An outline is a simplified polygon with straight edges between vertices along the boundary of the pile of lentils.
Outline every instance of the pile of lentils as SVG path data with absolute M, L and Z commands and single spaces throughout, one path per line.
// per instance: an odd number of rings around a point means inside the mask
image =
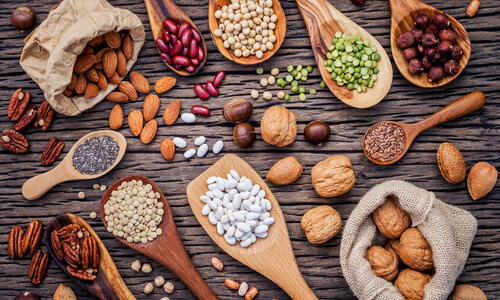
M 91 138 L 86 140 L 75 149 L 73 157 L 73 164 L 76 170 L 82 174 L 92 175 L 101 173 L 108 169 L 116 160 L 120 148 L 118 144 L 111 136 L 105 135 Z
M 366 135 L 364 142 L 364 149 L 367 154 L 374 159 L 383 162 L 392 161 L 401 155 L 405 148 L 404 129 L 395 124 L 387 122 L 381 122 L 371 127 Z

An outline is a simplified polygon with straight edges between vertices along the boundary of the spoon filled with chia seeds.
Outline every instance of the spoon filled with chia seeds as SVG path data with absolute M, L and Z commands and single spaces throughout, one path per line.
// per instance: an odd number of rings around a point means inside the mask
M 380 165 L 388 165 L 394 163 L 403 157 L 416 137 L 422 132 L 432 127 L 440 124 L 463 116 L 473 112 L 482 107 L 485 103 L 485 95 L 481 92 L 472 92 L 453 102 L 437 112 L 421 121 L 416 123 L 409 124 L 391 121 L 383 121 L 375 124 L 368 129 L 363 138 L 363 150 L 368 159 L 373 162 Z
M 66 181 L 94 179 L 104 175 L 114 168 L 121 160 L 125 153 L 127 144 L 124 136 L 118 132 L 109 130 L 97 131 L 87 134 L 76 142 L 65 157 L 58 166 L 47 172 L 31 178 L 25 182 L 22 188 L 22 192 L 24 197 L 29 200 L 34 200 L 39 198 L 56 185 Z

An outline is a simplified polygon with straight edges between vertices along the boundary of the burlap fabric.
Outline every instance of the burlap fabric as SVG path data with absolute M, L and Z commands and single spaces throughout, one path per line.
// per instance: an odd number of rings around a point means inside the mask
M 435 198 L 433 193 L 417 187 L 409 183 L 401 181 L 388 181 L 373 188 L 363 197 L 351 214 L 345 226 L 342 239 L 340 255 L 343 274 L 353 292 L 360 299 L 405 300 L 393 284 L 373 274 L 371 267 L 365 256 L 367 249 L 374 245 L 385 245 L 387 239 L 378 232 L 371 214 L 389 195 L 393 195 L 398 199 L 402 208 L 410 214 L 413 227 L 417 227 L 422 233 L 432 248 L 435 270 L 435 274 L 425 288 L 425 295 L 424 300 L 431 300 L 446 299 L 453 289 L 456 279 L 464 267 L 477 227 L 477 220 L 468 212 L 445 203 Z

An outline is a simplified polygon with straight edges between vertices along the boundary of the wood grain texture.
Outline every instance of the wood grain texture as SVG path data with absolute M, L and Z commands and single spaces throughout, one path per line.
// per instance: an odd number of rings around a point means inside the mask
M 310 209 L 319 205 L 331 205 L 338 211 L 344 223 L 362 196 L 375 185 L 391 179 L 406 180 L 420 187 L 434 192 L 438 199 L 469 211 L 478 219 L 478 229 L 465 268 L 456 283 L 474 285 L 484 290 L 489 300 L 497 298 L 500 293 L 500 184 L 485 198 L 473 201 L 467 191 L 466 183 L 451 185 L 440 175 L 436 155 L 439 144 L 449 141 L 461 150 L 469 170 L 476 162 L 485 161 L 500 168 L 500 35 L 500 8 L 495 0 L 482 0 L 480 9 L 474 18 L 466 18 L 465 11 L 469 1 L 457 0 L 426 0 L 426 3 L 451 15 L 464 25 L 471 40 L 473 52 L 467 67 L 455 80 L 440 88 L 424 89 L 411 84 L 395 68 L 392 87 L 383 101 L 370 109 L 355 109 L 338 100 L 328 89 L 319 89 L 321 76 L 316 66 L 306 26 L 295 2 L 291 0 L 281 0 L 287 20 L 286 38 L 280 50 L 262 66 L 266 72 L 259 77 L 255 72 L 256 66 L 245 66 L 229 62 L 211 42 L 207 43 L 208 59 L 202 71 L 193 77 L 178 77 L 175 88 L 161 96 L 160 112 L 174 99 L 180 99 L 182 112 L 188 112 L 193 105 L 205 105 L 211 109 L 211 118 L 199 118 L 195 123 L 187 124 L 178 119 L 173 126 L 164 126 L 160 113 L 156 116 L 159 126 L 157 135 L 151 144 L 145 145 L 130 132 L 127 123 L 119 130 L 127 139 L 127 151 L 123 159 L 113 171 L 96 180 L 64 182 L 36 201 L 25 200 L 20 191 L 25 180 L 52 169 L 40 163 L 41 154 L 50 138 L 56 137 L 66 142 L 63 156 L 79 138 L 92 131 L 108 129 L 108 116 L 115 103 L 104 101 L 78 116 L 68 117 L 57 114 L 47 132 L 33 127 L 23 131 L 30 143 L 29 151 L 21 156 L 0 150 L 2 165 L 0 172 L 0 283 L 2 298 L 12 299 L 23 291 L 33 291 L 49 300 L 60 283 L 71 286 L 80 300 L 97 299 L 73 283 L 52 261 L 42 285 L 35 287 L 27 280 L 29 259 L 11 260 L 7 255 L 8 232 L 16 223 L 25 228 L 33 218 L 39 218 L 45 226 L 55 216 L 69 212 L 79 215 L 91 225 L 106 246 L 127 286 L 137 299 L 195 299 L 189 289 L 163 266 L 125 246 L 107 232 L 99 219 L 92 220 L 88 216 L 90 212 L 97 212 L 104 192 L 91 189 L 94 183 L 110 185 L 118 179 L 131 174 L 141 174 L 155 181 L 167 198 L 180 235 L 187 251 L 200 274 L 220 299 L 242 299 L 224 285 L 224 280 L 229 277 L 259 288 L 258 299 L 291 299 L 276 284 L 229 256 L 211 240 L 192 213 L 185 192 L 188 184 L 225 154 L 234 153 L 250 164 L 263 179 L 276 160 L 293 155 L 304 167 L 303 175 L 290 186 L 276 186 L 268 183 L 284 214 L 298 266 L 308 284 L 320 299 L 355 299 L 342 275 L 339 256 L 342 233 L 323 245 L 310 245 L 300 225 L 301 216 Z M 370 126 L 380 121 L 391 120 L 410 123 L 419 121 L 466 94 L 478 90 L 486 94 L 486 105 L 468 116 L 432 128 L 419 135 L 408 153 L 397 163 L 387 166 L 374 165 L 364 155 L 362 145 L 363 135 Z M 298 133 L 295 143 L 280 149 L 263 142 L 259 133 L 255 145 L 246 149 L 239 149 L 232 140 L 233 126 L 222 117 L 222 107 L 233 98 L 244 98 L 253 102 L 254 112 L 249 121 L 259 132 L 260 121 L 266 109 L 274 105 L 284 105 L 297 116 Z M 44 100 L 42 91 L 18 65 L 24 38 L 29 32 L 21 33 L 10 26 L 10 13 L 21 4 L 15 0 L 3 0 L 0 5 L 0 87 L 3 99 L 0 103 L 0 125 L 4 130 L 14 125 L 7 117 L 8 98 L 20 87 L 32 94 L 32 103 L 38 105 Z M 310 185 L 312 166 L 331 155 L 345 155 L 351 160 L 357 183 L 348 193 L 332 199 L 321 198 Z M 285 70 L 289 64 L 313 65 L 315 69 L 304 86 L 317 89 L 318 93 L 302 103 L 294 93 L 290 101 L 250 99 L 250 91 L 254 89 L 276 93 L 281 90 L 289 92 L 290 85 L 283 89 L 275 85 L 262 88 L 259 83 L 261 77 L 267 76 L 274 66 L 281 70 L 279 77 L 287 76 Z M 385 0 L 367 0 L 363 6 L 356 6 L 348 0 L 329 0 L 336 8 L 368 31 L 380 42 L 390 56 L 390 32 L 391 16 L 389 2 Z M 151 83 L 164 76 L 177 76 L 161 62 L 151 32 L 144 0 L 110 0 L 111 5 L 134 12 L 143 22 L 146 32 L 146 41 L 133 70 L 143 73 Z M 171 162 L 164 160 L 159 151 L 161 139 L 179 136 L 188 140 L 188 148 L 194 148 L 193 139 L 201 135 L 206 136 L 210 147 L 221 138 L 225 143 L 222 153 L 188 161 L 183 158 L 183 149 L 179 149 Z M 207 20 L 208 2 L 193 0 L 175 0 L 176 4 L 195 22 L 206 40 L 211 39 Z M 333 129 L 330 141 L 319 147 L 307 143 L 303 133 L 304 127 L 313 120 L 324 120 Z M 220 88 L 221 95 L 203 102 L 193 92 L 194 84 L 210 81 L 221 68 L 228 75 Z M 37 24 L 46 19 L 49 11 L 59 0 L 27 0 L 22 4 L 31 7 L 37 14 Z M 149 296 L 143 293 L 144 285 L 159 275 L 176 285 L 174 293 L 168 295 L 157 286 Z M 135 259 L 152 264 L 153 272 L 148 274 L 134 272 L 129 266 Z M 122 104 L 125 116 L 133 109 L 142 109 L 145 95 L 140 95 L 138 101 Z M 221 273 L 212 267 L 210 260 L 215 255 L 226 265 Z M 79 190 L 87 193 L 84 201 L 77 198 Z

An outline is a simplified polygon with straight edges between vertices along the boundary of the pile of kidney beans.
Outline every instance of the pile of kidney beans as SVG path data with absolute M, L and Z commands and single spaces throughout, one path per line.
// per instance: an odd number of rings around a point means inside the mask
M 207 81 L 205 85 L 206 89 L 200 84 L 196 84 L 194 88 L 195 92 L 199 98 L 205 100 L 209 98 L 211 96 L 217 97 L 219 94 L 219 90 L 217 89 L 223 81 L 225 77 L 225 72 L 223 71 L 219 71 L 214 77 L 213 82 L 211 81 Z
M 432 83 L 441 80 L 446 74 L 453 75 L 459 72 L 459 66 L 458 62 L 463 54 L 461 47 L 455 44 L 457 40 L 457 35 L 453 30 L 449 28 L 450 24 L 449 18 L 444 14 L 440 13 L 433 16 L 432 21 L 429 16 L 422 14 L 417 15 L 414 21 L 415 28 L 411 28 L 409 31 L 401 33 L 396 40 L 396 45 L 403 50 L 403 56 L 408 62 L 408 71 L 410 74 L 417 75 L 427 71 L 428 81 Z
M 198 31 L 191 27 L 189 23 L 184 22 L 179 25 L 169 18 L 164 21 L 164 28 L 162 32 L 162 38 L 157 38 L 155 42 L 157 46 L 160 50 L 162 59 L 168 64 L 173 66 L 177 70 L 183 69 L 188 72 L 194 72 L 198 64 L 204 60 L 204 52 L 201 43 L 202 38 Z

